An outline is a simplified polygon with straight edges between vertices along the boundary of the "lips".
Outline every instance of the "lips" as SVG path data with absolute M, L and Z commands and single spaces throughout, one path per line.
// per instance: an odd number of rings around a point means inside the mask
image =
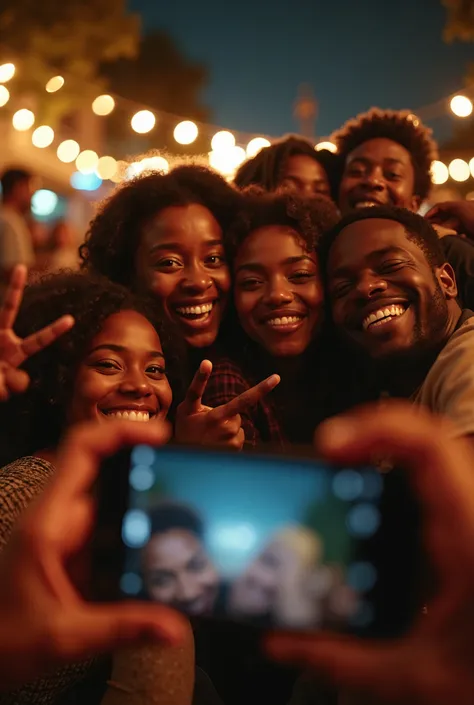
M 404 315 L 409 307 L 409 304 L 395 304 L 378 308 L 365 317 L 362 322 L 362 329 L 366 331 L 381 327 L 382 326 L 391 321 Z
M 157 414 L 149 410 L 125 409 L 121 408 L 117 409 L 100 410 L 102 414 L 108 418 L 114 419 L 143 422 L 147 422 Z

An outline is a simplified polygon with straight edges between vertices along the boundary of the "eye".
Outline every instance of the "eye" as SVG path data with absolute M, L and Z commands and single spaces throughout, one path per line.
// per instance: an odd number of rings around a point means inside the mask
M 148 366 L 147 365 L 146 372 L 147 374 L 154 377 L 158 379 L 162 378 L 166 375 L 166 371 L 164 367 L 164 366 L 157 364 L 152 364 Z
M 351 288 L 351 283 L 347 281 L 341 282 L 332 286 L 331 289 L 332 296 L 335 298 L 340 298 L 348 294 Z
M 394 172 L 388 172 L 385 177 L 392 181 L 398 181 L 402 179 L 403 178 L 402 175 Z
M 240 280 L 238 283 L 238 287 L 241 289 L 248 291 L 255 290 L 261 285 L 262 281 L 255 278 L 245 278 L 247 279 Z
M 176 269 L 182 267 L 182 265 L 180 261 L 176 259 L 171 257 L 166 258 L 162 259 L 157 262 L 153 265 L 155 269 L 166 270 Z
M 314 277 L 316 273 L 306 270 L 301 270 L 290 275 L 290 280 L 295 280 L 300 282 L 298 283 L 303 283 L 307 280 Z
M 361 176 L 365 173 L 364 172 L 363 168 L 360 166 L 350 166 L 346 171 L 346 176 L 353 176 L 353 177 L 357 176 Z
M 225 264 L 225 259 L 223 255 L 219 254 L 214 254 L 208 256 L 205 261 L 206 265 L 213 267 L 219 267 Z
M 390 262 L 385 262 L 380 265 L 378 269 L 380 273 L 388 273 L 395 272 L 403 268 L 405 263 L 402 261 L 388 261 Z

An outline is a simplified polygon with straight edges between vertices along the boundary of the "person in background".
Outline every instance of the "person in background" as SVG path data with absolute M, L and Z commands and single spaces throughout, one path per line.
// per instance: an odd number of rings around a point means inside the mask
M 350 120 L 330 137 L 336 145 L 343 167 L 337 202 L 343 214 L 355 209 L 377 205 L 397 206 L 417 212 L 423 201 L 427 198 L 431 188 L 431 163 L 438 158 L 437 146 L 431 136 L 431 131 L 414 115 L 408 111 L 382 110 L 375 108 Z M 458 288 L 458 295 L 462 306 L 474 309 L 474 244 L 458 237 L 456 231 L 437 226 L 446 259 L 455 271 Z M 428 214 L 435 224 L 441 222 Z
M 28 226 L 27 217 L 30 212 L 32 197 L 35 191 L 35 180 L 31 173 L 23 169 L 6 169 L 0 178 L 2 193 L 2 203 L 0 207 L 0 296 L 3 297 L 11 274 L 14 267 L 19 264 L 31 267 L 35 264 L 34 250 L 31 233 Z
M 337 196 L 337 183 L 339 160 L 337 156 L 327 150 L 316 151 L 311 143 L 304 138 L 293 136 L 289 136 L 263 148 L 257 155 L 244 162 L 239 168 L 234 178 L 234 184 L 241 189 L 251 186 L 257 186 L 269 192 L 280 191 L 289 191 L 296 192 L 303 196 L 323 195 L 335 200 Z
M 47 269 L 52 272 L 64 269 L 77 269 L 79 266 L 79 258 L 77 237 L 74 231 L 66 221 L 63 220 L 56 222 L 50 233 L 50 246 L 51 250 L 47 256 Z

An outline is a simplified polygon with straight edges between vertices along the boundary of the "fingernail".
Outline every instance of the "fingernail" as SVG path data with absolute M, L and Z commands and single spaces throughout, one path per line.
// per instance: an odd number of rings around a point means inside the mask
M 331 419 L 321 424 L 316 433 L 316 440 L 318 445 L 326 450 L 337 449 L 353 441 L 356 436 L 356 430 L 351 422 L 345 419 Z

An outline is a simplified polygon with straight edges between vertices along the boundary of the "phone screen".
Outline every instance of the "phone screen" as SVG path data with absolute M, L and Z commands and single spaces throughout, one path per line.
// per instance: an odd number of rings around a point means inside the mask
M 413 600 L 406 597 L 406 589 L 413 591 L 416 537 L 415 515 L 405 491 L 387 475 L 372 468 L 333 467 L 313 459 L 223 453 L 174 447 L 155 448 L 140 446 L 111 460 L 102 468 L 96 568 L 109 587 L 114 580 L 121 596 L 151 600 L 167 604 L 193 617 L 209 617 L 247 623 L 256 626 L 294 630 L 335 629 L 374 633 L 400 631 L 408 619 Z M 117 551 L 111 553 L 113 535 Z

